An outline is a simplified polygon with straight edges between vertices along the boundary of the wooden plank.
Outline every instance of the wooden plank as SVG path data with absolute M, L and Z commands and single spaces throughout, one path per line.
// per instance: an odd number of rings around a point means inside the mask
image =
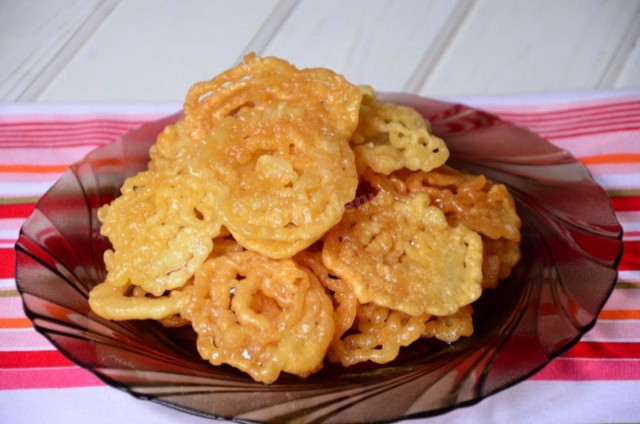
M 38 100 L 43 101 L 160 101 L 181 102 L 188 88 L 196 81 L 207 79 L 235 64 L 239 54 L 249 42 L 268 16 L 278 0 L 243 0 L 230 2 L 225 0 L 196 0 L 165 2 L 150 0 L 122 0 L 119 4 L 60 74 L 44 91 Z
M 0 81 L 0 99 L 4 101 L 31 100 L 25 93 L 29 91 L 33 84 L 60 64 L 52 64 L 55 58 L 84 23 L 99 4 L 99 0 L 92 0 L 80 2 L 72 0 L 51 0 L 38 2 L 18 0 L 3 0 L 0 4 Z
M 623 60 L 619 69 L 612 72 L 615 76 L 613 86 L 617 88 L 640 88 L 640 3 L 632 24 L 626 38 L 625 42 L 620 48 L 619 55 Z
M 298 3 L 298 0 L 279 0 L 278 4 L 273 9 L 268 17 L 254 35 L 253 37 L 245 47 L 239 56 L 238 60 L 241 60 L 247 53 L 262 53 L 275 35 L 280 29 Z
M 630 54 L 628 60 L 615 83 L 615 88 L 640 88 L 640 40 L 638 40 L 633 51 Z
M 619 0 L 607 2 L 596 0 L 569 0 L 511 1 L 481 0 L 476 3 L 463 24 L 420 91 L 424 95 L 440 96 L 445 95 L 514 93 L 579 90 L 596 88 L 609 67 L 610 62 L 633 22 L 633 18 L 638 5 L 637 0 Z
M 445 49 L 448 47 L 450 41 L 459 29 L 469 13 L 474 0 L 459 0 L 443 24 L 438 33 L 433 39 L 428 48 L 425 49 L 421 59 L 418 63 L 410 76 L 405 83 L 402 91 L 412 93 L 418 92 L 423 83 L 426 79 L 433 71 Z
M 345 75 L 351 81 L 358 84 L 369 84 L 381 91 L 400 91 L 412 77 L 413 73 L 431 48 L 449 35 L 442 32 L 452 14 L 459 13 L 459 3 L 465 5 L 469 2 L 426 0 L 384 1 L 352 0 L 327 0 L 323 1 L 301 0 L 280 29 L 264 50 L 264 54 L 282 57 L 301 67 L 321 66 L 330 68 Z M 454 31 L 456 26 L 451 26 L 448 31 Z M 428 57 L 425 68 L 429 68 Z

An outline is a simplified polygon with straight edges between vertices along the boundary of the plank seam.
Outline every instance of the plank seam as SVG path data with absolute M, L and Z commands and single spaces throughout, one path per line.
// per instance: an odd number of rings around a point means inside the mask
M 615 86 L 621 76 L 633 50 L 640 39 L 640 6 L 638 6 L 625 32 L 624 36 L 621 40 L 596 86 L 599 88 L 611 88 Z
M 86 42 L 100 25 L 114 9 L 120 0 L 102 0 L 97 4 L 93 10 L 67 41 L 62 45 L 58 51 L 15 100 L 19 102 L 29 102 L 36 101 L 60 72 Z
M 298 4 L 298 0 L 280 0 L 238 57 L 237 62 L 241 62 L 245 55 L 249 53 L 254 52 L 259 55 L 263 53 L 289 16 Z
M 473 0 L 459 0 L 451 12 L 446 23 L 434 41 L 424 54 L 407 80 L 403 87 L 403 92 L 417 93 L 426 83 L 443 54 L 449 47 L 455 35 L 468 16 L 475 3 Z

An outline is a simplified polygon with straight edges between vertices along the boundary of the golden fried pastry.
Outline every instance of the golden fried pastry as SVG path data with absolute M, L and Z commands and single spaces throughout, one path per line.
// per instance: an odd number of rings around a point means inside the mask
M 196 273 L 190 299 L 182 314 L 184 318 L 190 320 L 198 336 L 197 346 L 201 356 L 215 365 L 226 363 L 247 373 L 255 380 L 266 383 L 274 382 L 282 371 L 301 376 L 306 376 L 322 367 L 323 358 L 334 333 L 333 308 L 329 297 L 315 276 L 291 260 L 273 260 L 254 252 L 246 251 L 221 256 L 207 261 Z
M 189 286 L 178 289 L 171 290 L 166 294 L 158 296 L 151 295 L 139 287 L 132 285 L 118 286 L 107 283 L 101 283 L 92 289 L 89 296 L 89 304 L 93 312 L 104 318 L 116 321 L 138 319 L 166 320 L 179 314 L 187 301 Z
M 370 86 L 358 88 L 328 69 L 298 69 L 282 59 L 249 55 L 237 66 L 189 89 L 182 118 L 162 131 L 151 148 L 149 169 L 125 180 L 120 197 L 98 211 L 102 234 L 113 246 L 105 252 L 106 279 L 91 290 L 88 303 L 96 314 L 111 320 L 152 319 L 167 327 L 192 326 L 199 354 L 213 365 L 227 364 L 268 385 L 283 372 L 304 377 L 321 369 L 325 359 L 348 366 L 367 361 L 383 364 L 395 360 L 401 349 L 421 338 L 435 338 L 449 344 L 473 333 L 472 304 L 483 291 L 507 277 L 520 258 L 520 219 L 506 186 L 446 167 L 449 152 L 444 141 L 431 133 L 430 123 L 410 107 L 383 103 Z
M 499 280 L 509 277 L 512 268 L 520 261 L 521 220 L 517 214 L 514 201 L 505 186 L 501 184 L 494 184 L 483 176 L 466 174 L 446 166 L 444 166 L 429 172 L 412 172 L 405 170 L 387 176 L 368 170 L 363 173 L 362 178 L 376 190 L 388 192 L 396 198 L 418 193 L 428 194 L 431 203 L 441 209 L 452 226 L 462 224 L 481 235 L 483 242 L 483 288 L 494 288 Z
M 473 334 L 472 307 L 468 305 L 461 308 L 453 314 L 447 316 L 437 317 L 431 317 L 425 324 L 422 337 L 429 338 L 434 337 L 444 342 L 451 343 L 456 341 L 463 337 L 468 337 Z
M 421 194 L 397 200 L 387 192 L 381 191 L 370 201 L 348 211 L 340 223 L 330 230 L 325 239 L 322 255 L 323 263 L 336 275 L 351 284 L 360 303 L 365 304 L 370 302 L 414 316 L 418 316 L 426 313 L 433 315 L 448 315 L 477 299 L 481 293 L 482 269 L 482 244 L 480 236 L 462 225 L 451 227 L 440 209 L 429 205 L 428 196 Z
M 429 315 L 417 316 L 411 316 L 399 311 L 369 303 L 370 304 L 358 304 L 355 331 L 332 343 L 327 354 L 328 359 L 333 362 L 338 362 L 345 366 L 353 365 L 360 362 L 371 361 L 381 364 L 389 362 L 396 358 L 401 347 L 409 345 L 420 338 L 425 328 L 424 322 L 428 319 Z
M 121 190 L 121 196 L 98 211 L 98 217 L 103 223 L 100 233 L 109 238 L 113 248 L 105 253 L 104 260 L 108 272 L 105 283 L 121 288 L 131 285 L 138 286 L 154 296 L 161 296 L 168 290 L 181 287 L 204 262 L 213 246 L 212 239 L 219 234 L 221 225 L 214 208 L 213 196 L 196 177 L 186 174 L 164 176 L 152 171 L 146 171 L 126 180 Z
M 222 183 L 224 189 L 217 197 L 218 211 L 224 223 L 242 246 L 273 258 L 291 257 L 317 240 L 341 218 L 345 204 L 353 198 L 358 183 L 354 155 L 349 146 L 349 139 L 357 124 L 361 95 L 358 89 L 340 76 L 326 69 L 298 69 L 282 60 L 248 55 L 240 65 L 208 81 L 194 85 L 188 94 L 185 104 L 185 128 L 198 147 L 195 169 L 210 169 L 214 178 Z
M 275 109 L 248 108 L 237 112 L 237 117 L 223 119 L 201 144 L 199 155 L 195 163 L 197 167 L 210 167 L 216 179 L 226 187 L 218 196 L 216 204 L 221 218 L 236 240 L 245 247 L 273 258 L 290 257 L 316 241 L 342 217 L 345 203 L 353 198 L 358 180 L 355 170 L 353 155 L 346 140 L 324 139 L 318 131 L 308 129 L 312 126 L 316 129 L 326 124 L 293 105 L 285 104 Z
M 383 103 L 376 97 L 376 93 L 371 87 L 362 86 L 363 97 L 358 126 L 351 138 L 353 148 L 360 173 L 368 167 L 377 172 L 388 175 L 394 171 L 402 169 L 429 171 L 444 164 L 450 155 L 445 142 L 431 133 L 429 123 L 416 110 L 403 106 Z
M 331 273 L 322 262 L 322 256 L 321 252 L 310 252 L 304 251 L 295 256 L 295 260 L 300 264 L 310 269 L 322 284 L 332 295 L 334 307 L 334 315 L 335 329 L 333 339 L 335 341 L 339 340 L 353 325 L 356 317 L 358 302 L 354 291 L 351 285 Z

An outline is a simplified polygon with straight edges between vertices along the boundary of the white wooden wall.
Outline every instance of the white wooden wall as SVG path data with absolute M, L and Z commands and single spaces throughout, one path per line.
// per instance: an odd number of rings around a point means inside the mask
M 343 74 L 354 83 L 368 83 L 383 91 L 408 91 L 430 96 L 547 92 L 640 87 L 640 0 L 254 0 L 0 0 L 0 102 L 181 102 L 189 86 L 196 81 L 206 79 L 235 64 L 247 51 L 280 56 L 299 66 L 325 66 Z

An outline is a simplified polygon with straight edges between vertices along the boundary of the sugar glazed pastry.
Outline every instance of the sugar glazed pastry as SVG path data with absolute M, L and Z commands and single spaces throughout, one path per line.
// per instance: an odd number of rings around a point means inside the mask
M 89 303 L 94 313 L 111 320 L 152 319 L 166 326 L 190 325 L 197 335 L 197 352 L 214 366 L 226 364 L 245 372 L 258 382 L 273 383 L 282 372 L 304 377 L 321 369 L 326 360 L 347 366 L 366 361 L 386 363 L 395 359 L 401 349 L 421 338 L 434 338 L 450 343 L 473 333 L 472 303 L 509 274 L 520 258 L 520 221 L 507 188 L 480 175 L 468 175 L 446 165 L 450 153 L 444 141 L 431 133 L 430 123 L 412 108 L 382 102 L 371 87 L 356 87 L 329 69 L 298 69 L 282 59 L 249 55 L 237 66 L 188 90 L 182 119 L 164 129 L 150 151 L 149 169 L 125 180 L 120 196 L 100 209 L 101 232 L 113 245 L 104 255 L 107 277 L 90 292 Z

